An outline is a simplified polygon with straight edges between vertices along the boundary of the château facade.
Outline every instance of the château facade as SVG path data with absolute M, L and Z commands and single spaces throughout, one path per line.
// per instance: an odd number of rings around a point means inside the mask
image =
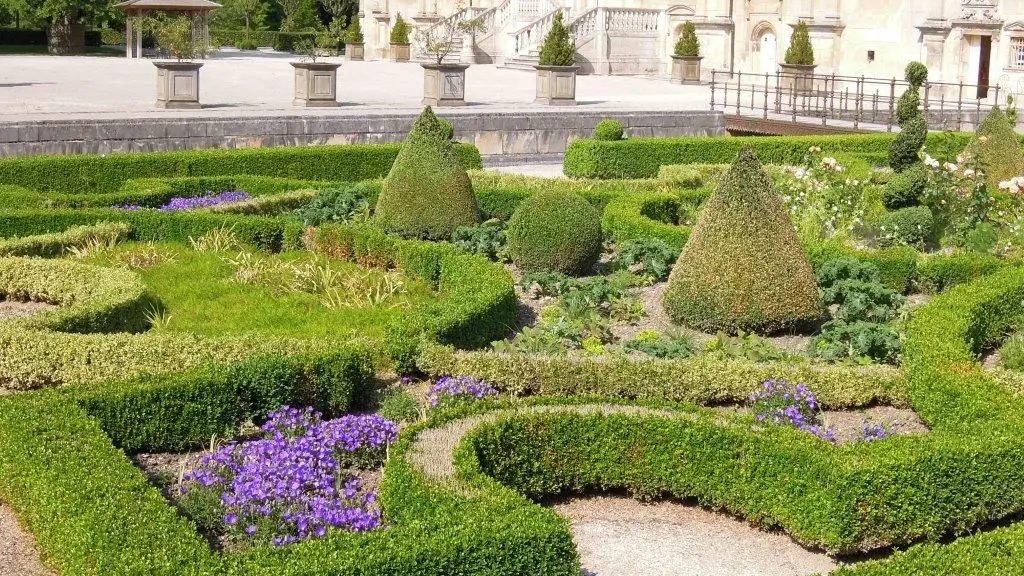
M 796 22 L 807 21 L 816 58 L 816 73 L 882 78 L 901 77 L 906 62 L 917 59 L 929 65 L 931 80 L 970 85 L 997 84 L 1019 93 L 1018 84 L 1024 90 L 1024 0 L 688 0 L 528 0 L 472 0 L 460 7 L 452 0 L 362 0 L 360 8 L 368 58 L 387 58 L 389 30 L 399 12 L 420 31 L 442 24 L 445 18 L 480 18 L 486 31 L 457 36 L 450 59 L 470 63 L 486 63 L 525 68 L 536 62 L 540 42 L 549 28 L 555 12 L 562 11 L 575 38 L 583 74 L 667 74 L 673 47 L 684 21 L 694 21 L 701 44 L 705 77 L 713 70 L 749 73 L 774 73 L 782 61 Z

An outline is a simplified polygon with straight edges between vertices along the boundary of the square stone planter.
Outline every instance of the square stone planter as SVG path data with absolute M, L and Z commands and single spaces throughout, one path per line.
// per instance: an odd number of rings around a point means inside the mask
M 701 65 L 702 57 L 698 56 L 680 56 L 672 55 L 672 82 L 680 84 L 700 84 L 701 80 Z
M 390 56 L 393 61 L 402 62 L 409 61 L 411 56 L 410 51 L 410 44 L 390 44 Z
M 339 105 L 337 99 L 337 71 L 341 64 L 333 63 L 291 62 L 295 72 L 294 96 L 293 104 L 297 106 L 310 107 L 335 107 Z
M 202 108 L 199 100 L 199 70 L 204 64 L 195 62 L 177 62 L 159 61 L 153 63 L 157 69 L 157 96 L 156 107 L 166 109 L 197 109 Z
M 424 69 L 424 79 L 423 104 L 436 107 L 453 106 L 465 106 L 465 72 L 469 65 L 461 64 L 420 64 Z
M 543 66 L 539 65 L 535 67 L 537 71 L 536 84 L 536 103 L 551 105 L 566 105 L 571 106 L 576 104 L 575 94 L 576 90 L 576 84 L 577 66 Z
M 362 43 L 355 44 L 345 43 L 345 53 L 349 60 L 364 60 L 364 44 Z
M 813 76 L 816 65 L 801 65 L 779 64 L 780 72 L 779 82 L 784 91 L 799 94 L 807 94 L 813 91 Z

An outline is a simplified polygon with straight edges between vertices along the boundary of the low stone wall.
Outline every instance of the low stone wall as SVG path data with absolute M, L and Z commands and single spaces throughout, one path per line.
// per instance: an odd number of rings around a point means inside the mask
M 404 139 L 417 113 L 371 114 L 352 111 L 344 114 L 234 117 L 184 116 L 124 119 L 0 122 L 0 157 L 46 154 L 96 154 L 212 148 L 231 148 L 325 144 L 398 142 Z M 515 113 L 465 110 L 441 110 L 438 114 L 454 122 L 456 140 L 475 144 L 484 156 L 527 157 L 560 155 L 572 139 L 590 136 L 595 125 L 604 118 L 615 118 L 622 122 L 629 137 L 702 135 L 717 136 L 726 134 L 724 114 L 714 111 L 636 111 L 586 110 L 581 108 Z

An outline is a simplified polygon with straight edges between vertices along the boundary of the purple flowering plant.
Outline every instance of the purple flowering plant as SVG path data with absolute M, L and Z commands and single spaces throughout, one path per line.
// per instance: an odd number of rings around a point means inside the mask
M 184 211 L 243 201 L 252 197 L 245 191 L 231 190 L 214 194 L 210 192 L 202 195 L 190 197 L 174 197 L 167 203 L 156 209 L 165 212 Z M 115 209 L 134 211 L 145 208 L 136 204 L 114 205 Z
M 785 380 L 766 380 L 762 385 L 762 390 L 750 396 L 750 401 L 757 421 L 780 425 L 788 425 L 832 443 L 836 442 L 834 430 L 830 427 L 826 429 L 820 422 L 820 407 L 813 392 L 806 385 L 800 384 L 794 385 Z
M 498 390 L 488 383 L 478 378 L 467 376 L 456 377 L 452 376 L 443 376 L 428 390 L 427 399 L 432 407 L 457 402 L 472 401 L 487 398 L 495 398 L 499 395 Z
M 380 527 L 382 514 L 376 504 L 376 492 L 362 492 L 359 478 L 349 473 L 346 468 L 373 468 L 383 463 L 387 447 L 397 439 L 397 425 L 376 415 L 351 415 L 324 422 L 321 414 L 310 408 L 300 409 L 285 406 L 271 414 L 262 428 L 263 438 L 251 441 L 228 443 L 204 456 L 198 466 L 184 475 L 182 485 L 183 501 L 192 501 L 186 508 L 205 510 L 207 517 L 216 512 L 217 528 L 234 544 L 246 547 L 271 544 L 277 546 L 324 536 L 333 529 L 363 532 Z

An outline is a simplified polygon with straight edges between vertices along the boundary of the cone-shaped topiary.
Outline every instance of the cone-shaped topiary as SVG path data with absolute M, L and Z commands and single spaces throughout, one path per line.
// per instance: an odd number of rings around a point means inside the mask
M 592 270 L 600 254 L 602 245 L 600 214 L 589 202 L 574 193 L 558 190 L 539 192 L 530 196 L 520 204 L 509 221 L 507 236 L 509 252 L 515 264 L 525 271 L 556 271 L 571 275 L 586 274 Z
M 797 25 L 795 26 L 790 45 L 786 51 L 784 60 L 786 64 L 793 65 L 814 65 L 814 57 L 813 48 L 809 36 L 809 29 L 805 21 L 799 21 Z
M 361 25 L 358 17 L 352 19 L 351 23 L 346 31 L 345 42 L 348 44 L 362 44 L 364 41 L 364 37 L 361 29 Z
M 696 34 L 693 22 L 689 20 L 683 23 L 681 34 L 674 48 L 674 55 L 682 57 L 696 57 L 700 55 L 700 49 L 699 40 Z
M 397 45 L 405 45 L 410 43 L 409 36 L 409 25 L 402 17 L 400 13 L 398 13 L 390 35 L 390 44 Z
M 773 189 L 771 178 L 766 173 L 751 148 L 747 147 L 741 151 L 704 208 L 672 272 L 663 304 L 670 317 L 676 322 L 707 331 L 743 331 L 769 333 L 801 326 L 818 319 L 822 313 L 819 291 L 811 266 L 798 240 L 787 211 Z
M 986 184 L 991 192 L 997 190 L 999 183 L 1024 174 L 1024 153 L 1013 127 L 1001 109 L 996 105 L 978 128 L 975 136 L 966 148 L 966 152 L 976 159 L 980 168 L 986 175 Z
M 564 24 L 562 12 L 556 12 L 551 27 L 541 46 L 538 64 L 544 66 L 573 66 L 575 62 L 575 55 L 576 49 L 568 29 Z
M 376 207 L 376 219 L 385 230 L 407 236 L 436 239 L 448 238 L 457 227 L 475 225 L 482 220 L 470 180 L 454 151 L 441 123 L 428 105 L 415 122 L 382 187 Z

